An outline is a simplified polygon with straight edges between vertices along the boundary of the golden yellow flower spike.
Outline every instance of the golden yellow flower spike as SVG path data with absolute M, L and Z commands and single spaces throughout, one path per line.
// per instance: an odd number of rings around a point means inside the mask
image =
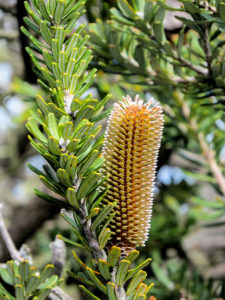
M 110 228 L 112 232 L 111 243 L 122 247 L 128 252 L 137 246 L 144 246 L 146 239 L 147 241 L 150 226 L 153 198 L 153 191 L 158 153 L 162 136 L 163 120 L 162 108 L 158 103 L 154 104 L 152 100 L 145 104 L 137 95 L 134 101 L 127 95 L 123 100 L 115 104 L 108 122 L 103 150 L 103 156 L 105 159 L 105 163 L 101 173 L 108 176 L 107 183 L 109 189 L 105 197 L 105 202 L 118 202 L 114 210 L 116 214 L 110 223 Z

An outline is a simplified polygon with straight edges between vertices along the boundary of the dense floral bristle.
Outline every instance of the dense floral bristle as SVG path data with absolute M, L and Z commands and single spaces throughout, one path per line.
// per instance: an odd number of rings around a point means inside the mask
M 143 246 L 147 240 L 150 226 L 153 197 L 153 191 L 158 153 L 161 140 L 163 124 L 163 116 L 161 106 L 157 103 L 155 104 L 151 101 L 145 104 L 137 96 L 134 101 L 128 96 L 115 105 L 108 122 L 103 150 L 103 156 L 105 159 L 105 163 L 101 173 L 108 176 L 106 183 L 108 186 L 108 191 L 105 197 L 105 202 L 117 202 L 115 209 L 115 215 L 110 224 L 110 228 L 112 232 L 112 238 L 111 243 L 121 245 L 125 248 L 134 248 L 137 246 Z

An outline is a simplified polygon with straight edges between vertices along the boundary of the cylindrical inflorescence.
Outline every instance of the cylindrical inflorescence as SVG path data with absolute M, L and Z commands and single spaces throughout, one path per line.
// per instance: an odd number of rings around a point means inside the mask
M 153 104 L 153 100 L 143 105 L 143 101 L 137 96 L 134 101 L 128 96 L 121 101 L 115 104 L 108 122 L 103 149 L 103 156 L 105 159 L 105 163 L 101 173 L 107 177 L 106 183 L 108 186 L 108 191 L 105 197 L 105 203 L 113 202 L 117 203 L 114 209 L 115 216 L 110 223 L 110 227 L 112 234 L 111 243 L 120 245 L 126 248 L 134 248 L 137 246 L 144 246 L 146 239 L 147 241 L 150 226 L 153 198 L 153 192 L 158 152 L 161 140 L 163 124 L 163 118 L 162 109 L 159 103 Z

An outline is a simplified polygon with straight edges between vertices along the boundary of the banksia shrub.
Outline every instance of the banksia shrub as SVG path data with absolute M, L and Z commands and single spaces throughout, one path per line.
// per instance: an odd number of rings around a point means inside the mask
M 134 101 L 128 96 L 121 101 L 115 104 L 108 123 L 103 150 L 103 155 L 105 162 L 102 172 L 107 178 L 108 191 L 105 198 L 105 202 L 112 202 L 116 201 L 116 205 L 114 209 L 115 215 L 111 222 L 110 226 L 112 233 L 112 238 L 111 243 L 119 245 L 126 250 L 135 248 L 137 246 L 144 246 L 145 242 L 148 238 L 151 216 L 153 197 L 153 191 L 157 158 L 162 134 L 163 122 L 162 108 L 159 104 L 155 104 L 151 101 L 145 104 L 137 96 Z
M 31 134 L 29 138 L 34 149 L 48 161 L 41 170 L 29 164 L 30 169 L 39 175 L 41 181 L 52 191 L 51 195 L 35 190 L 39 197 L 63 208 L 61 215 L 69 225 L 76 237 L 75 241 L 58 234 L 58 238 L 73 246 L 87 250 L 93 257 L 91 263 L 82 261 L 73 249 L 72 256 L 83 272 L 68 272 L 80 284 L 80 289 L 88 298 L 99 300 L 107 298 L 111 300 L 146 299 L 152 285 L 147 286 L 144 282 L 148 274 L 141 270 L 150 264 L 150 257 L 132 270 L 132 264 L 139 254 L 135 246 L 143 246 L 147 238 L 150 224 L 153 188 L 157 156 L 162 130 L 163 121 L 161 107 L 151 102 L 144 104 L 137 96 L 133 102 L 129 96 L 115 105 L 108 127 L 105 142 L 100 134 L 101 127 L 97 122 L 107 117 L 110 111 L 103 108 L 111 96 L 109 94 L 102 100 L 95 99 L 87 92 L 95 77 L 96 69 L 88 70 L 88 66 L 92 58 L 92 51 L 85 45 L 88 39 L 84 34 L 84 26 L 77 24 L 78 19 L 85 11 L 85 0 L 31 0 L 32 5 L 25 0 L 25 7 L 29 16 L 24 19 L 27 28 L 21 27 L 22 32 L 30 39 L 30 45 L 27 50 L 34 64 L 39 82 L 45 91 L 45 97 L 37 96 L 37 108 L 32 110 L 26 126 Z M 85 286 L 95 287 L 102 293 L 100 299 Z M 103 155 L 100 154 L 104 142 Z

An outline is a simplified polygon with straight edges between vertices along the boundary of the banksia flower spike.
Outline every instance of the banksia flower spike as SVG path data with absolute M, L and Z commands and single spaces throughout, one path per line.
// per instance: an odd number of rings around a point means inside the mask
M 108 191 L 105 197 L 105 202 L 117 202 L 114 210 L 115 215 L 110 224 L 110 228 L 112 233 L 111 244 L 120 246 L 126 253 L 138 246 L 144 246 L 146 239 L 147 241 L 150 226 L 153 198 L 153 191 L 158 153 L 162 136 L 163 120 L 162 108 L 158 103 L 154 105 L 152 100 L 145 104 L 137 95 L 134 101 L 128 96 L 115 105 L 108 122 L 103 150 L 103 156 L 105 159 L 105 163 L 101 173 L 107 176 L 106 184 L 108 185 Z

